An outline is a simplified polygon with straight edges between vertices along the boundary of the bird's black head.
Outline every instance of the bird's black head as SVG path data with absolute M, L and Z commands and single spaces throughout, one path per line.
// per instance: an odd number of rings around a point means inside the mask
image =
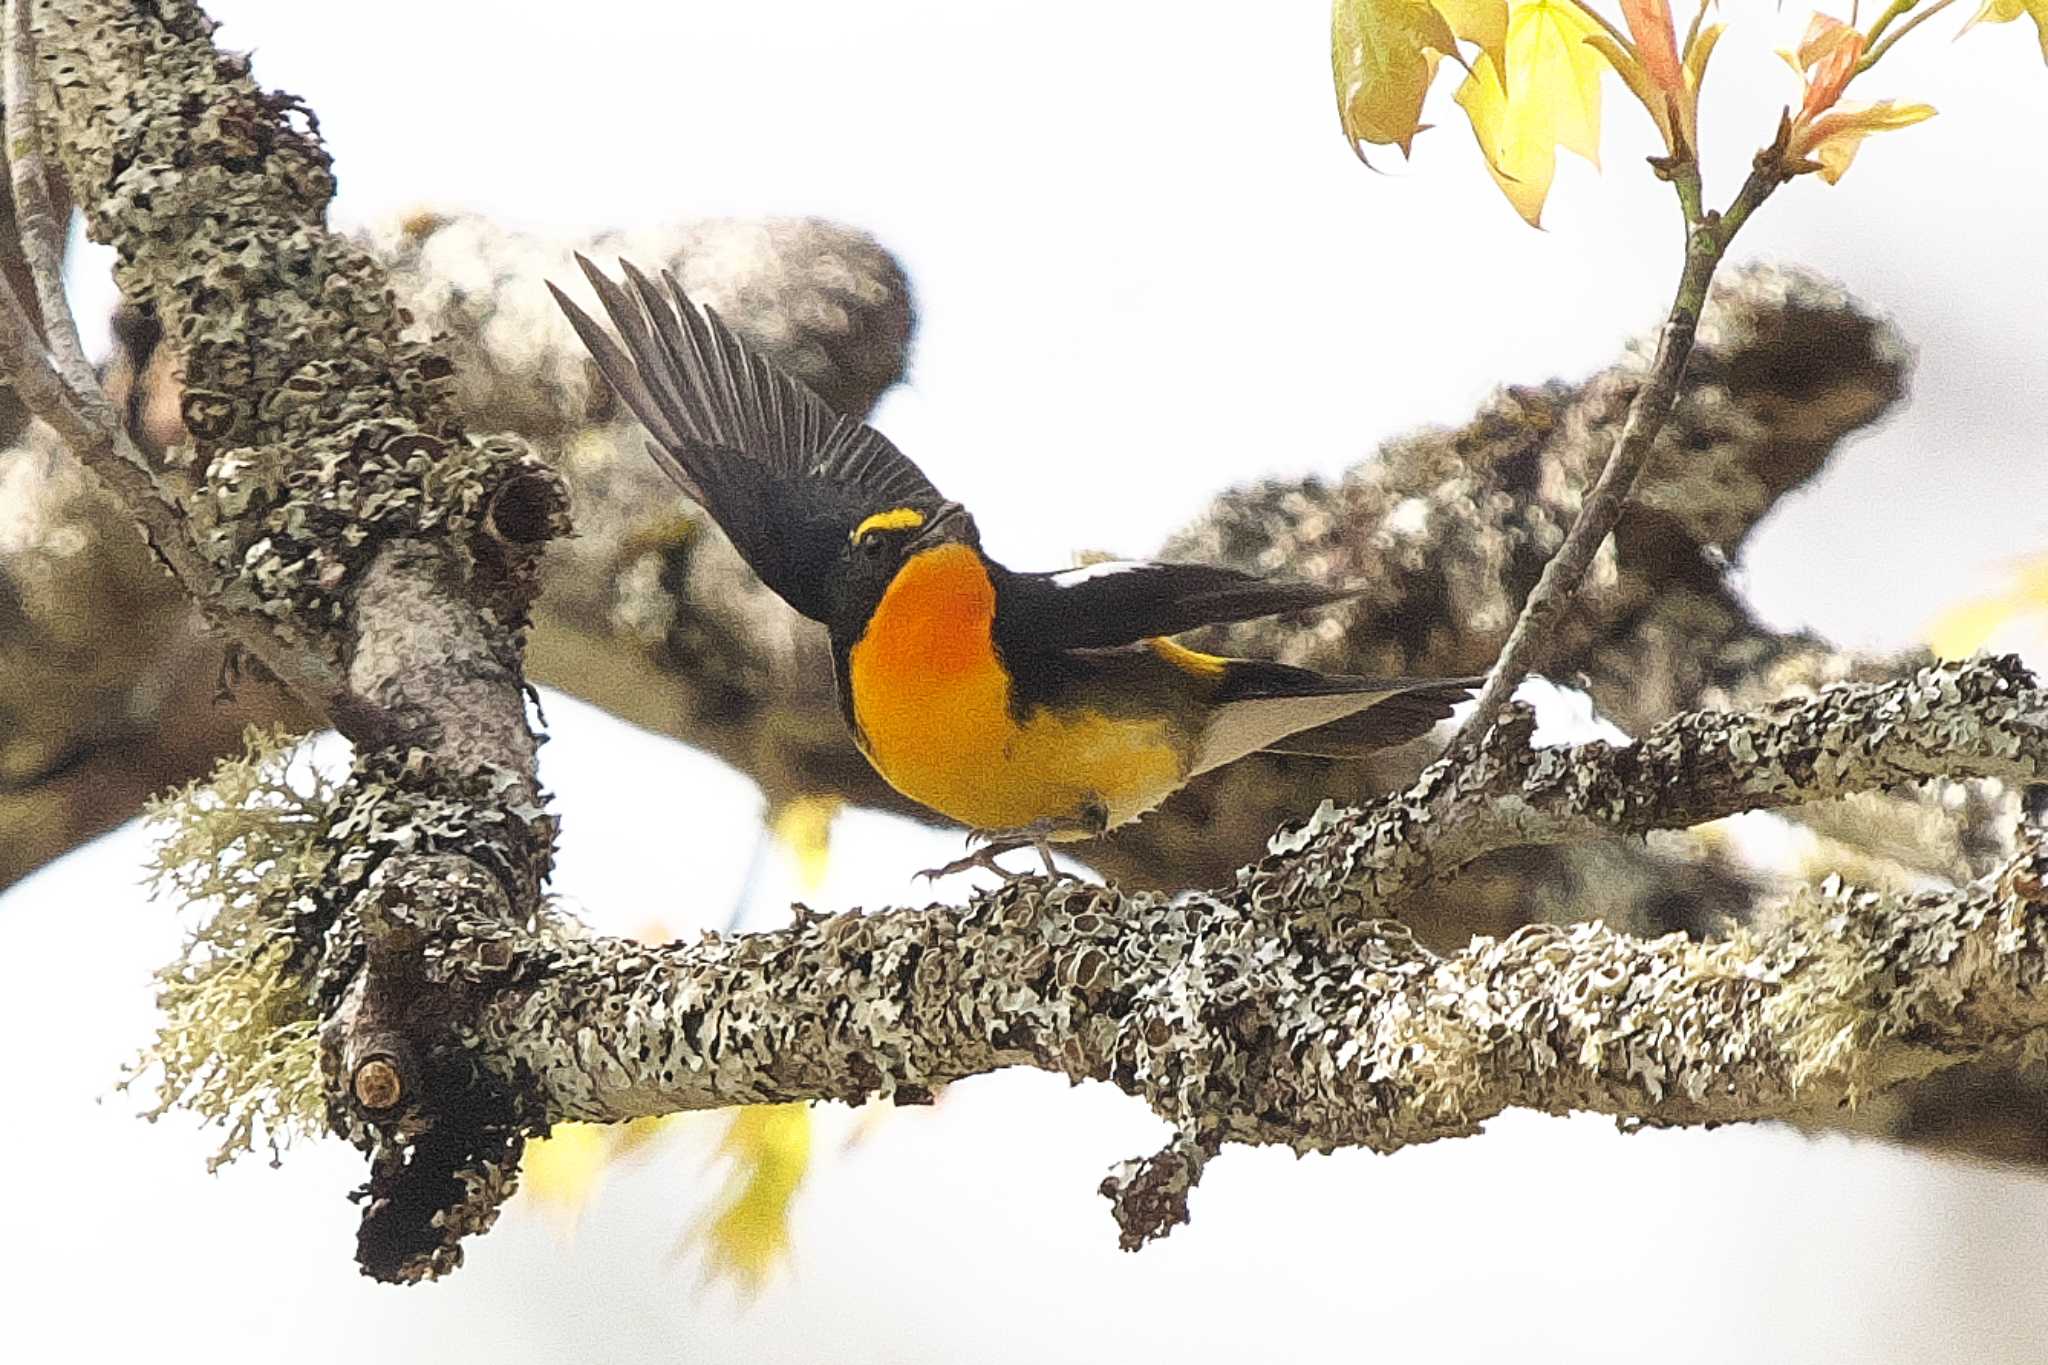
M 858 639 L 893 577 L 907 560 L 919 552 L 947 543 L 962 543 L 979 548 L 978 530 L 970 514 L 957 503 L 948 501 L 926 506 L 897 506 L 866 515 L 847 531 L 841 543 L 839 569 L 832 577 L 834 596 L 829 622 L 834 638 L 849 643 Z

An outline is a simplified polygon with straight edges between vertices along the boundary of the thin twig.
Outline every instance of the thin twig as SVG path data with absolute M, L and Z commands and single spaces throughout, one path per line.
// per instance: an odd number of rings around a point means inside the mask
M 7 0 L 8 22 L 4 50 L 0 50 L 0 82 L 4 82 L 5 130 L 17 228 L 22 254 L 34 282 L 46 341 L 57 371 L 87 411 L 103 426 L 118 425 L 113 410 L 98 388 L 96 375 L 86 356 L 63 290 L 64 225 L 59 219 L 49 191 L 48 174 L 42 152 L 34 78 L 35 51 L 28 0 Z
M 218 578 L 212 567 L 194 550 L 181 510 L 159 498 L 148 472 L 148 460 L 119 425 L 101 420 L 112 409 L 95 385 L 88 399 L 73 390 L 43 350 L 32 315 L 12 288 L 0 291 L 0 372 L 29 412 L 49 425 L 77 459 L 102 477 L 138 521 L 145 535 L 188 590 L 206 600 Z
M 1891 4 L 1882 12 L 1869 31 L 1865 39 L 1868 44 L 1876 44 L 1893 22 L 1913 9 L 1919 0 L 1892 0 Z
M 1940 13 L 1954 3 L 1954 0 L 1936 0 L 1935 4 L 1925 10 L 1911 16 L 1883 41 L 1875 42 L 1856 67 L 1855 74 L 1862 74 L 1875 64 L 1893 46 L 1922 23 Z M 1877 37 L 1875 29 L 1871 38 Z
M 1518 686 L 1539 661 L 1606 536 L 1611 532 L 1673 406 L 1714 273 L 1737 229 L 1784 179 L 1781 148 L 1775 147 L 1758 156 L 1752 173 L 1725 214 L 1700 213 L 1697 165 L 1680 165 L 1671 171 L 1686 222 L 1687 248 L 1676 296 L 1660 332 L 1650 371 L 1631 403 L 1620 435 L 1563 543 L 1549 561 L 1513 627 L 1476 706 L 1460 728 L 1458 742 L 1482 737 Z
M 62 284 L 62 237 L 48 188 L 37 107 L 34 43 L 27 0 L 8 0 L 7 31 L 0 49 L 0 95 L 5 101 L 5 131 L 15 203 L 18 246 L 33 278 L 43 322 L 39 329 L 29 304 L 11 284 L 0 288 L 0 378 L 9 383 L 28 412 L 48 424 L 80 462 L 104 480 L 171 573 L 221 628 L 309 701 L 318 706 L 341 691 L 343 679 L 331 665 L 306 650 L 293 650 L 264 619 L 221 604 L 221 571 L 201 550 L 181 503 L 160 486 L 154 467 L 128 434 L 86 356 Z

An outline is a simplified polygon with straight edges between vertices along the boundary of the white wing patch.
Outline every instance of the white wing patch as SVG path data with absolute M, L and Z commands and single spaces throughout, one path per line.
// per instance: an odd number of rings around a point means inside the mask
M 1113 560 L 1094 563 L 1054 573 L 1050 577 L 1051 583 L 1062 588 L 1070 588 L 1095 579 L 1152 567 L 1145 562 Z
M 1297 733 L 1352 715 L 1399 694 L 1399 690 L 1294 697 L 1260 698 L 1226 703 L 1214 712 L 1204 732 L 1189 772 L 1191 777 L 1232 762 Z

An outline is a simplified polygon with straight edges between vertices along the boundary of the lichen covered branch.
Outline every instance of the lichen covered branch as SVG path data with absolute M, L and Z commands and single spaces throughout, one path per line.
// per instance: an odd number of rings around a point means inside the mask
M 1507 1107 L 1611 1113 L 1632 1123 L 1683 1124 L 1793 1117 L 1972 1058 L 2035 1046 L 2048 1028 L 2047 860 L 2036 846 L 1987 884 L 1907 899 L 1834 887 L 1798 896 L 1776 925 L 1706 946 L 1676 935 L 1649 942 L 1598 925 L 1536 926 L 1439 958 L 1396 924 L 1354 919 L 1308 927 L 1305 883 L 1269 871 L 1224 894 L 1173 899 L 1066 883 L 1011 886 L 966 908 L 841 915 L 782 932 L 653 949 L 608 940 L 551 948 L 540 980 L 502 990 L 477 1022 L 477 1039 L 503 1084 L 529 1074 L 550 1117 L 604 1120 L 741 1103 L 889 1095 L 1020 1064 L 1118 1084 L 1174 1124 L 1184 1143 L 1280 1143 L 1304 1152 L 1360 1145 L 1378 1151 L 1469 1133 Z M 519 944 L 480 925 L 451 935 L 450 972 L 535 969 Z M 1132 1209 L 1118 1210 L 1129 1246 L 1166 1230 Z
M 1314 825 L 1330 833 L 1313 856 L 1334 858 L 1375 903 L 1385 907 L 1495 850 L 1687 828 L 1743 812 L 1786 808 L 1941 778 L 1996 778 L 2016 786 L 2048 780 L 2048 707 L 2014 659 L 1934 666 L 1902 680 L 1837 686 L 1754 713 L 1698 712 L 1673 717 L 1631 745 L 1597 742 L 1558 748 L 1532 748 L 1533 714 L 1516 706 L 1475 746 L 1458 748 L 1428 769 L 1413 787 L 1343 816 L 1320 816 Z
M 468 1011 L 435 1027 L 462 1066 L 439 1065 L 506 1113 L 600 1122 L 735 1104 L 889 1096 L 1021 1064 L 1116 1083 L 1170 1121 L 1179 1135 L 1167 1152 L 1109 1177 L 1128 1246 L 1161 1234 L 1222 1142 L 1384 1150 L 1468 1132 L 1506 1107 L 1609 1112 L 1636 1124 L 1717 1122 L 1802 1115 L 1951 1064 L 2028 1046 L 2048 1025 L 2048 925 L 2041 899 L 2048 858 L 2029 844 L 1995 876 L 1958 891 L 1903 897 L 1830 886 L 1798 896 L 1769 922 L 1708 945 L 1676 935 L 1650 941 L 1599 925 L 1533 926 L 1441 956 L 1389 921 L 1374 886 L 1389 839 L 1411 838 L 1430 804 L 1428 776 L 1420 814 L 1397 798 L 1281 836 L 1274 855 L 1217 891 L 1171 896 L 1044 879 L 1011 884 L 968 905 L 803 918 L 792 929 L 659 947 L 519 928 L 499 916 L 387 896 L 374 935 L 432 945 L 425 982 L 382 983 L 373 963 L 365 989 Z M 1760 715 L 1689 715 L 1645 743 L 1650 752 L 1583 745 L 1519 766 L 1484 756 L 1441 813 L 1481 831 L 1435 846 L 1442 873 L 1492 840 L 1581 838 L 1948 775 L 2035 779 L 2048 772 L 2048 699 L 2013 661 L 1940 667 L 1883 687 L 1843 688 Z M 432 1126 L 435 1068 L 416 1062 L 395 1122 Z M 376 1064 L 380 1099 L 394 1047 L 352 1053 Z M 349 1030 L 336 1027 L 329 1046 L 347 1054 Z
M 210 618 L 230 624 L 251 671 L 283 682 L 355 743 L 355 767 L 321 818 L 323 846 L 269 882 L 166 988 L 169 999 L 261 999 L 265 1024 L 310 1034 L 342 1001 L 361 998 L 365 966 L 375 960 L 382 980 L 418 975 L 404 948 L 373 932 L 376 887 L 520 924 L 532 920 L 552 855 L 553 823 L 541 807 L 520 657 L 543 549 L 567 528 L 566 492 L 555 472 L 516 439 L 471 439 L 452 403 L 449 359 L 405 334 L 410 321 L 367 251 L 324 227 L 334 183 L 309 110 L 252 82 L 246 61 L 215 50 L 210 20 L 187 0 L 138 7 L 111 0 L 45 0 L 36 7 L 37 88 L 48 96 L 41 127 L 94 237 L 114 246 L 122 292 L 155 318 L 179 365 L 179 440 L 154 454 L 105 462 L 90 430 L 58 430 L 92 460 Z M 407 1228 L 473 1228 L 458 1215 L 464 1177 L 508 1188 L 516 1159 L 485 1121 L 466 1130 L 444 1120 L 429 1151 L 397 1131 L 357 1126 L 372 1160 L 372 1205 L 400 1209 Z M 348 1074 L 325 1076 L 329 1106 L 357 1102 Z M 393 860 L 431 873 L 405 879 L 378 875 Z M 160 1051 L 191 1060 L 192 1045 L 168 1040 Z

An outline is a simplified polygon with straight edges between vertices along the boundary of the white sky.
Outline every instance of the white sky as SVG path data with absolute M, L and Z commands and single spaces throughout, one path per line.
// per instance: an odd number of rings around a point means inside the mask
M 20 1234 L 0 1240 L 0 1282 L 26 1290 L 0 1327 L 49 1353 L 237 1360 L 287 1350 L 300 1359 L 899 1361 L 1285 1360 L 1384 1353 L 1477 1359 L 1907 1361 L 2048 1359 L 2048 1296 L 2035 1273 L 2048 1193 L 2041 1180 L 1770 1130 L 1618 1138 L 1607 1124 L 1511 1117 L 1479 1139 L 1381 1159 L 1226 1152 L 1197 1193 L 1194 1224 L 1140 1257 L 1119 1255 L 1096 1185 L 1106 1165 L 1158 1146 L 1156 1124 L 1114 1092 L 1013 1075 L 962 1085 L 937 1112 L 897 1117 L 851 1154 L 826 1143 L 798 1216 L 799 1272 L 742 1315 L 665 1255 L 713 1181 L 690 1150 L 613 1178 L 566 1251 L 542 1222 L 515 1208 L 451 1283 L 400 1294 L 355 1280 L 349 1259 L 359 1162 L 335 1143 L 207 1179 L 205 1135 L 136 1123 L 106 1084 L 149 1027 L 148 969 L 174 951 L 177 927 L 133 889 L 144 840 L 128 829 L 0 898 L 0 1023 L 11 1093 L 35 1097 L 0 1142 Z M 979 516 L 992 549 L 1026 568 L 1064 563 L 1074 549 L 1148 550 L 1225 484 L 1273 471 L 1336 473 L 1391 434 L 1463 417 L 1491 385 L 1587 373 L 1655 318 L 1674 275 L 1674 212 L 1640 168 L 1650 134 L 1613 85 L 1604 177 L 1566 159 L 1543 234 L 1522 227 L 1493 187 L 1444 95 L 1413 167 L 1358 168 L 1335 131 L 1323 3 L 833 3 L 526 6 L 361 2 L 345 9 L 220 0 L 224 44 L 254 48 L 259 76 L 309 99 L 337 156 L 344 226 L 420 205 L 467 205 L 543 232 L 732 213 L 823 213 L 874 229 L 911 270 L 922 316 L 911 382 L 885 399 L 877 421 Z M 2048 541 L 2048 295 L 2040 233 L 2048 203 L 2048 73 L 2024 23 L 1948 43 L 1946 17 L 1887 61 L 1871 91 L 1936 103 L 1935 122 L 1870 141 L 1842 187 L 1795 184 L 1764 210 L 1735 253 L 1816 264 L 1895 316 L 1921 356 L 1912 403 L 1773 519 L 1743 567 L 1770 617 L 1874 646 L 1911 643 L 1932 613 Z M 752 788 L 715 764 L 558 698 L 543 773 L 567 819 L 559 886 L 608 929 L 723 920 L 752 840 Z M 1791 91 L 1774 6 L 1732 5 L 1704 115 L 1721 198 Z M 877 817 L 845 820 L 825 907 L 913 896 L 905 871 L 951 855 L 952 840 Z M 758 889 L 755 922 L 772 923 L 790 884 L 779 870 Z M 77 281 L 88 322 L 106 300 L 91 267 Z M 89 973 L 47 967 L 90 948 Z

